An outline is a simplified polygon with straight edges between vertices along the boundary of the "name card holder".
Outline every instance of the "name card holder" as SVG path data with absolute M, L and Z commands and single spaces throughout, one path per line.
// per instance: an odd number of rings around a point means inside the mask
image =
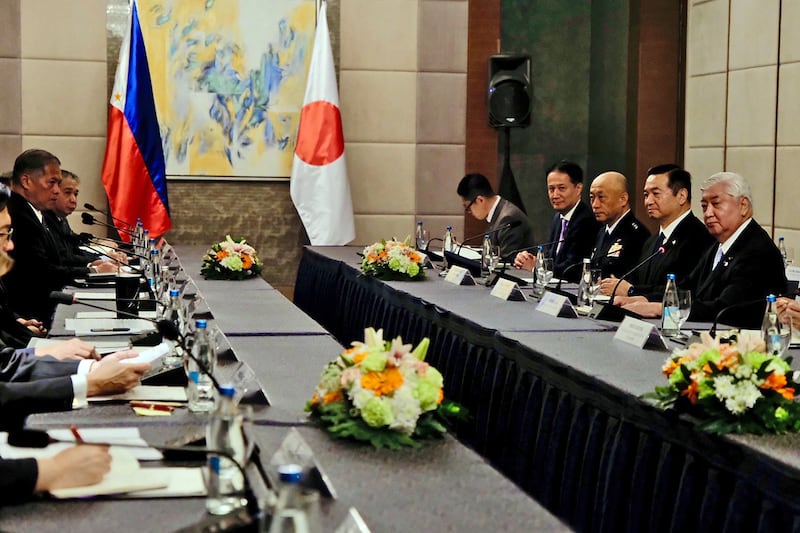
M 468 270 L 462 267 L 453 265 L 449 269 L 444 281 L 457 285 L 476 285 L 476 282 Z
M 643 349 L 645 345 L 650 345 L 662 350 L 669 350 L 666 340 L 661 335 L 659 330 L 654 324 L 628 316 L 626 316 L 623 320 L 614 336 L 614 339 Z
M 490 294 L 493 296 L 500 298 L 507 301 L 527 301 L 527 299 L 516 283 L 507 279 L 499 278 L 496 283 Z
M 786 267 L 785 272 L 788 281 L 800 281 L 800 265 L 795 265 L 791 264 Z
M 546 291 L 536 307 L 536 310 L 555 317 L 577 318 L 578 314 L 567 296 L 561 295 Z

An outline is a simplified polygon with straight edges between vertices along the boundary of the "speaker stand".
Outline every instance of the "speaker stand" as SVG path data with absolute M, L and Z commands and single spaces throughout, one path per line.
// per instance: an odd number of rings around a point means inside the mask
M 518 189 L 515 180 L 510 164 L 510 143 L 511 137 L 510 133 L 511 127 L 499 128 L 503 131 L 504 137 L 504 156 L 503 167 L 500 180 L 499 191 L 500 196 L 506 199 L 520 208 L 523 212 L 527 214 Z

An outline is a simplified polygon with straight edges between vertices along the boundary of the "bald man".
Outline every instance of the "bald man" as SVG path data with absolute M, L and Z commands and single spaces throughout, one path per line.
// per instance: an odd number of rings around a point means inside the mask
M 592 269 L 601 269 L 603 279 L 612 276 L 621 277 L 637 264 L 644 244 L 651 233 L 631 214 L 626 177 L 617 172 L 605 172 L 596 177 L 590 186 L 590 203 L 596 220 L 603 224 L 597 235 L 591 261 Z

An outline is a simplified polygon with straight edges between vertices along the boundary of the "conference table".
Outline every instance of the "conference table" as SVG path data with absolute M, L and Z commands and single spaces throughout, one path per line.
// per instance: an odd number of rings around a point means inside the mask
M 223 370 L 240 361 L 250 366 L 270 403 L 254 401 L 254 434 L 261 468 L 248 467 L 248 478 L 259 496 L 269 484 L 262 471 L 291 430 L 295 430 L 312 449 L 315 458 L 337 493 L 337 499 L 322 498 L 321 511 L 324 531 L 333 531 L 355 507 L 371 531 L 565 531 L 569 528 L 485 461 L 480 455 L 451 436 L 426 443 L 421 448 L 396 451 L 374 449 L 367 445 L 333 439 L 309 421 L 303 408 L 313 392 L 324 365 L 340 352 L 343 346 L 320 325 L 260 278 L 238 282 L 204 280 L 199 274 L 202 247 L 176 246 L 178 256 L 191 285 L 187 290 L 201 297 L 196 311 L 210 317 L 225 335 L 228 357 L 219 363 Z M 204 497 L 151 499 L 98 498 L 89 500 L 54 500 L 46 497 L 22 504 L 0 507 L 0 531 L 196 531 L 208 525 Z M 203 430 L 205 417 L 180 408 L 169 417 L 136 417 L 126 403 L 109 403 L 67 412 L 40 414 L 29 417 L 27 426 L 37 429 L 62 428 L 73 424 L 79 427 L 136 426 L 147 441 L 156 446 Z M 58 308 L 52 332 L 55 339 L 72 335 L 65 327 L 65 319 L 86 308 L 78 304 Z M 94 337 L 93 341 L 106 341 L 125 337 Z M 94 301 L 113 307 L 113 301 Z M 293 428 L 272 425 L 289 423 Z
M 384 328 L 384 339 L 401 335 L 406 343 L 417 343 L 424 337 L 431 338 L 428 360 L 444 374 L 446 396 L 465 405 L 473 415 L 470 422 L 459 425 L 455 435 L 567 524 L 579 531 L 800 531 L 800 436 L 713 435 L 697 429 L 695 420 L 656 407 L 640 396 L 666 383 L 660 369 L 669 352 L 652 348 L 642 349 L 613 339 L 618 324 L 586 318 L 558 318 L 536 311 L 533 297 L 519 303 L 493 297 L 484 285 L 462 286 L 446 282 L 431 269 L 423 281 L 382 281 L 361 274 L 357 247 L 306 247 L 298 270 L 294 302 L 343 344 L 359 337 L 364 327 Z

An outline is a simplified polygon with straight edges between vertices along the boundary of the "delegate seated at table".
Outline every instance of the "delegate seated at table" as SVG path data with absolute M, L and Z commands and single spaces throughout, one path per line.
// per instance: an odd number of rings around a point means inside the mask
M 786 289 L 786 278 L 781 254 L 768 234 L 752 217 L 752 197 L 748 183 L 738 173 L 722 172 L 710 176 L 701 187 L 704 222 L 709 232 L 720 244 L 712 247 L 699 259 L 699 263 L 686 281 L 678 286 L 692 291 L 692 306 L 689 321 L 713 322 L 721 311 L 726 310 L 719 320 L 734 327 L 759 328 L 763 316 L 764 305 L 758 303 L 769 294 L 781 294 Z M 659 302 L 649 302 L 643 297 L 621 297 L 616 303 L 647 318 L 661 316 L 663 305 Z M 727 309 L 736 304 L 744 305 Z

